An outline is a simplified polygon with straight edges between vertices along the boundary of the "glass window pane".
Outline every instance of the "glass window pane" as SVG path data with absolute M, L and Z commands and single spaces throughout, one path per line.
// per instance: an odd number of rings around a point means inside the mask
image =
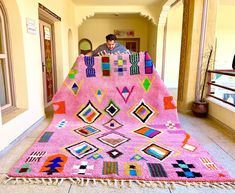
M 0 54 L 3 54 L 4 53 L 3 44 L 3 32 L 4 34 L 3 28 L 3 24 L 1 16 L 0 18 Z
M 214 86 L 211 86 L 211 92 L 215 93 L 213 95 L 230 103 L 235 104 L 235 92 L 230 90 Z M 219 85 L 233 89 L 235 89 L 235 77 L 231 76 L 227 76 L 222 74 L 215 74 L 212 80 L 213 80 L 215 84 Z
M 1 107 L 7 104 L 6 88 L 6 83 L 5 79 L 6 80 L 5 76 L 4 63 L 2 59 L 0 61 L 0 97 Z

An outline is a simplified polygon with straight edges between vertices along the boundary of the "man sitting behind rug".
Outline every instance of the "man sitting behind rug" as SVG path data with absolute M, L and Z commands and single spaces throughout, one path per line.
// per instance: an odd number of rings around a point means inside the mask
M 93 51 L 86 54 L 86 55 L 91 56 L 99 56 L 113 54 L 119 54 L 124 53 L 131 54 L 130 50 L 129 50 L 125 47 L 117 42 L 116 41 L 117 39 L 115 35 L 114 34 L 110 34 L 106 36 L 106 43 L 102 44 L 99 46 Z

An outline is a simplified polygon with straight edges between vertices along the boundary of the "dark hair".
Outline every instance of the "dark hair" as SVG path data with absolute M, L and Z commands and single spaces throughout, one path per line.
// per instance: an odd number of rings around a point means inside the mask
M 116 35 L 112 34 L 110 34 L 106 36 L 106 41 L 110 41 L 114 40 L 115 42 L 116 38 L 117 40 Z

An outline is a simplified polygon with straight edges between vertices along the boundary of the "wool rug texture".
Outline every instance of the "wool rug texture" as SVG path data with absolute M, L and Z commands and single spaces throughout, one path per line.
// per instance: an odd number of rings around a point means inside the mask
M 53 99 L 54 116 L 52 121 L 34 143 L 9 172 L 5 183 L 9 182 L 58 184 L 65 180 L 80 184 L 99 182 L 103 183 L 122 186 L 123 184 L 135 182 L 141 186 L 172 186 L 176 183 L 185 185 L 218 187 L 227 188 L 235 188 L 234 180 L 217 161 L 182 128 L 178 119 L 176 103 L 157 73 L 148 52 L 141 52 L 130 55 L 126 54 L 91 57 L 85 56 L 79 56 L 70 71 L 62 86 L 55 95 Z

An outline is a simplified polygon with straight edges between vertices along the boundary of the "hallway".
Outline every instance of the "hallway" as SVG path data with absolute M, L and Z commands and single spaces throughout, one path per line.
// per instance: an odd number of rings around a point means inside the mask
M 231 176 L 235 177 L 235 169 L 234 165 L 235 161 L 235 137 L 234 133 L 230 133 L 224 126 L 218 124 L 212 120 L 208 118 L 203 119 L 197 118 L 189 114 L 179 114 L 179 118 L 182 126 L 185 130 L 201 144 L 203 145 L 210 154 L 228 170 Z M 95 187 L 90 186 L 84 186 L 82 187 L 75 184 L 71 184 L 66 181 L 62 185 L 58 186 L 36 185 L 13 185 L 9 184 L 5 185 L 0 185 L 0 193 L 11 193 L 15 192 L 20 193 L 48 193 L 64 193 L 87 192 L 93 193 L 97 192 L 110 193 L 110 192 L 115 193 L 117 192 L 120 193 L 128 191 L 139 193 L 143 192 L 150 193 L 181 193 L 185 192 L 196 193 L 235 193 L 235 190 L 226 190 L 222 189 L 185 187 L 177 185 L 175 190 L 165 189 L 141 188 L 137 187 L 134 183 L 131 189 L 127 187 L 121 188 L 122 189 L 109 187 L 99 184 Z M 45 120 L 28 135 L 25 139 L 20 142 L 13 148 L 0 158 L 0 174 L 6 174 L 11 167 L 29 147 L 30 147 L 40 134 L 47 126 L 51 120 L 51 115 L 49 114 Z

